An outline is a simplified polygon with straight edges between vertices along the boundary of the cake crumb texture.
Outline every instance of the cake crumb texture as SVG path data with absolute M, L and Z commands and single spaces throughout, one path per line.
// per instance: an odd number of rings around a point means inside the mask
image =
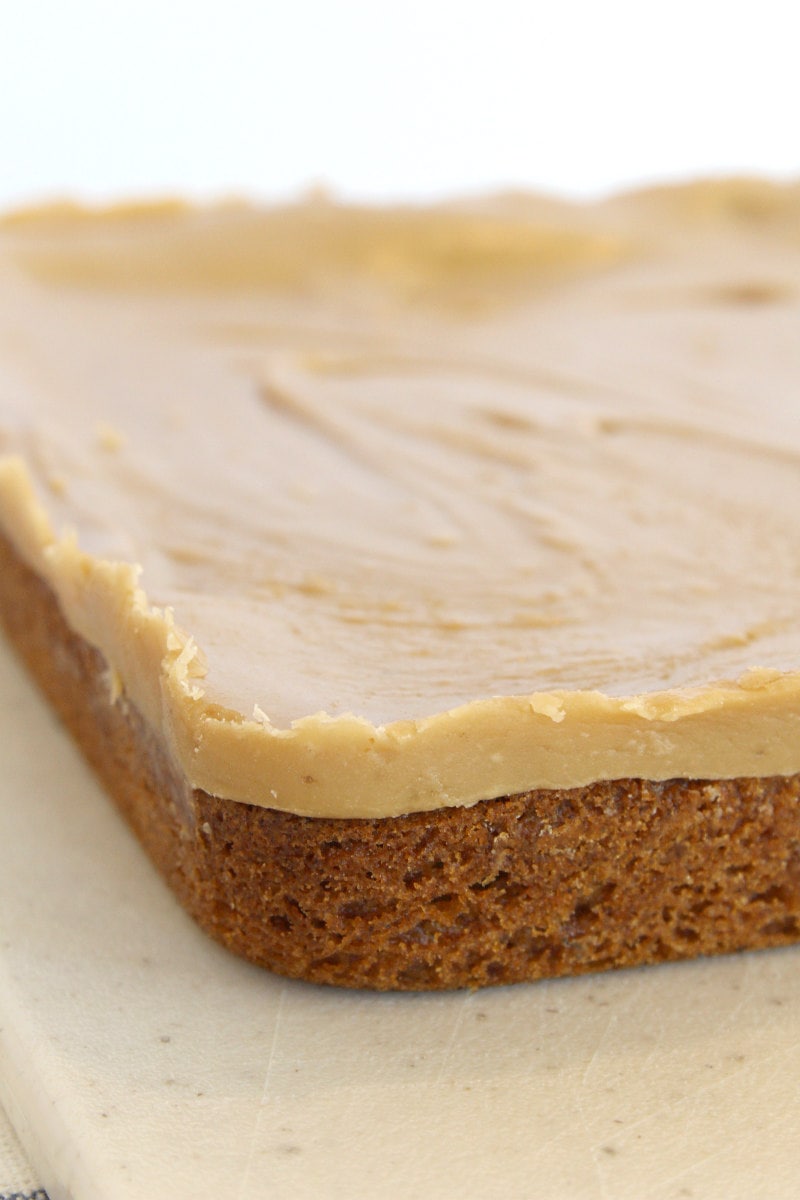
M 68 628 L 49 589 L 19 558 L 8 541 L 0 538 L 0 604 L 4 624 L 15 646 L 181 902 L 211 936 L 242 955 L 280 974 L 338 986 L 409 990 L 476 987 L 791 943 L 797 939 L 800 914 L 800 777 L 651 782 L 629 779 L 570 789 L 537 790 L 476 805 L 386 819 L 309 818 L 216 798 L 188 786 L 136 711 L 122 696 L 110 704 L 108 677 L 101 655 Z

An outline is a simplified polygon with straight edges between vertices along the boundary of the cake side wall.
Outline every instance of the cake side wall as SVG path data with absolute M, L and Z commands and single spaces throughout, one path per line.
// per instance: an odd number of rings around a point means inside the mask
M 307 818 L 212 797 L 187 785 L 156 735 L 123 696 L 113 702 L 103 658 L 67 626 L 50 589 L 0 537 L 0 614 L 10 639 L 177 897 L 207 932 L 236 952 L 281 974 L 341 986 L 407 990 L 482 986 L 789 943 L 800 938 L 800 776 L 706 782 L 622 780 L 567 790 L 536 791 L 461 808 L 382 819 Z

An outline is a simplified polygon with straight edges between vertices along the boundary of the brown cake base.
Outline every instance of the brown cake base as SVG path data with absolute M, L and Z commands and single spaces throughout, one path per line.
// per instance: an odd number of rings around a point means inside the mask
M 182 904 L 209 934 L 238 953 L 281 974 L 339 986 L 406 990 L 475 987 L 790 943 L 800 938 L 800 777 L 662 782 L 628 779 L 568 790 L 535 791 L 460 808 L 381 819 L 312 819 L 224 800 L 190 788 L 169 759 L 159 738 L 124 699 L 112 705 L 103 658 L 67 626 L 52 592 L 0 536 L 0 614 L 12 642 Z

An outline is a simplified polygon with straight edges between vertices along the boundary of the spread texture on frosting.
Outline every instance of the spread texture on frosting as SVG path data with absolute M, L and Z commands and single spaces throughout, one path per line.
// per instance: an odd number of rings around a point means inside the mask
M 203 210 L 167 203 L 94 212 L 64 205 L 11 215 L 0 223 L 0 524 L 20 553 L 52 586 L 72 627 L 105 655 L 111 703 L 133 702 L 164 737 L 190 782 L 216 795 L 309 815 L 381 816 L 467 803 L 537 787 L 566 787 L 626 776 L 708 778 L 798 773 L 800 761 L 800 188 L 742 180 L 651 190 L 585 207 L 517 194 L 426 209 L 350 209 L 320 198 L 270 211 L 233 203 Z

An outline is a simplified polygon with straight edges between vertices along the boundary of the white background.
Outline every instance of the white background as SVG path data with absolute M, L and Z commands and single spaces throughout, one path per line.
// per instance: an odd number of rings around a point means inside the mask
M 364 198 L 421 197 L 517 184 L 583 196 L 622 185 L 707 172 L 759 172 L 782 176 L 800 174 L 800 48 L 791 0 L 729 1 L 553 0 L 549 3 L 398 0 L 283 0 L 279 3 L 142 0 L 0 0 L 0 206 L 61 194 L 95 199 L 154 192 L 180 192 L 204 198 L 234 192 L 281 198 L 323 181 L 341 195 Z

